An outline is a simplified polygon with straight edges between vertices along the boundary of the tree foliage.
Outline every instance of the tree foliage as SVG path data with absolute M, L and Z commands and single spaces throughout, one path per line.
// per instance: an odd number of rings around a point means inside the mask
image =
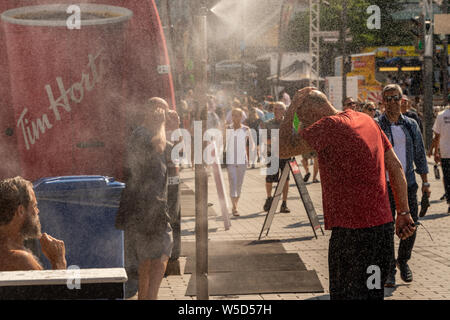
M 347 26 L 350 30 L 350 34 L 354 40 L 347 44 L 349 52 L 354 53 L 359 52 L 362 48 L 370 46 L 407 45 L 413 45 L 413 38 L 409 31 L 410 27 L 409 21 L 400 21 L 392 19 L 392 14 L 402 9 L 402 3 L 398 1 L 378 0 L 347 0 Z M 282 46 L 289 51 L 309 51 L 309 11 L 297 13 L 292 20 L 286 33 L 282 39 Z M 342 0 L 329 0 L 329 6 L 321 5 L 321 30 L 340 30 L 341 24 Z M 367 26 L 367 21 L 371 14 L 367 13 L 367 8 L 372 5 L 377 5 L 381 11 L 381 28 L 370 30 Z M 334 44 L 323 44 L 323 48 L 327 50 L 339 48 L 339 43 Z

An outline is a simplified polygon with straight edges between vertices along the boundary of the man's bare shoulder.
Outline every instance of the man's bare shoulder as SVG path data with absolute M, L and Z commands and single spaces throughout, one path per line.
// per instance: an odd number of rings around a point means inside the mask
M 0 271 L 17 271 L 38 270 L 42 270 L 42 267 L 33 255 L 33 254 L 26 250 L 9 250 L 5 251 L 0 251 Z

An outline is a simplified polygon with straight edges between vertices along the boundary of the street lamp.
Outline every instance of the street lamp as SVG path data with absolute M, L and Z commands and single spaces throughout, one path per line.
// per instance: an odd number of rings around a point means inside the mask
M 448 36 L 449 35 L 445 34 L 442 39 L 443 43 L 443 51 L 441 65 L 442 75 L 443 89 L 442 93 L 443 97 L 443 104 L 446 105 L 449 103 L 448 96 Z M 443 14 L 447 14 L 448 8 L 448 0 L 443 0 L 442 3 L 442 12 Z
M 341 43 L 342 57 L 343 70 L 342 75 L 342 103 L 343 105 L 347 96 L 347 77 L 346 77 L 348 61 L 347 63 L 348 56 L 347 58 L 346 40 L 347 18 L 347 2 L 345 1 L 344 0 L 342 4 L 341 19 L 340 39 Z
M 427 22 L 427 18 L 432 19 L 433 13 L 432 0 L 424 0 L 423 15 L 425 19 L 424 28 L 424 63 L 423 61 L 424 68 L 423 72 L 424 94 L 424 123 L 424 137 L 426 148 L 430 148 L 433 134 L 432 132 L 433 120 L 433 27 L 430 19 L 428 24 Z

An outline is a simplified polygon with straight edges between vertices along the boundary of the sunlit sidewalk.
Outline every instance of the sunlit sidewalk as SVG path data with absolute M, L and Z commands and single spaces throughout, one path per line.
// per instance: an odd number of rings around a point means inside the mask
M 439 201 L 444 192 L 442 180 L 436 180 L 432 174 L 433 165 L 430 165 L 431 205 L 425 217 L 419 220 L 423 224 L 419 228 L 415 246 L 409 264 L 414 276 L 414 281 L 409 284 L 403 282 L 397 272 L 396 287 L 384 290 L 386 299 L 402 300 L 419 299 L 430 299 L 437 300 L 450 299 L 450 232 L 450 218 L 445 201 Z M 268 235 L 263 239 L 280 240 L 288 253 L 298 253 L 308 270 L 315 270 L 326 292 L 319 294 L 301 294 L 297 293 L 230 296 L 211 296 L 210 300 L 221 299 L 241 299 L 260 300 L 301 299 L 328 300 L 328 266 L 327 262 L 329 231 L 322 235 L 319 230 L 317 240 L 315 237 L 293 179 L 291 179 L 287 206 L 292 210 L 290 214 L 276 213 Z M 258 240 L 266 215 L 262 208 L 266 197 L 264 172 L 257 168 L 247 170 L 238 209 L 241 216 L 231 218 L 231 230 L 225 230 L 214 180 L 212 175 L 209 179 L 208 202 L 212 203 L 217 216 L 208 216 L 209 240 Z M 182 275 L 165 277 L 161 286 L 159 298 L 165 300 L 181 299 L 185 300 L 196 299 L 185 295 L 191 274 L 183 274 L 186 258 L 180 257 Z M 323 225 L 321 190 L 321 183 L 311 183 L 311 178 L 307 187 L 320 221 Z M 195 217 L 182 217 L 182 241 L 195 241 Z M 183 183 L 191 189 L 195 189 L 194 172 L 190 167 L 181 172 Z M 225 169 L 223 169 L 225 184 L 228 190 L 228 177 Z

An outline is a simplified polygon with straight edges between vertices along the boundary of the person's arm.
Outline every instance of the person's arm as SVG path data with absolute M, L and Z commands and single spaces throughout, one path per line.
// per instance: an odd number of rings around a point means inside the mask
M 427 153 L 427 156 L 430 157 L 434 154 L 434 152 L 436 149 L 437 144 L 436 143 L 436 133 L 434 133 L 434 136 L 431 144 L 429 149 Z
M 44 233 L 41 238 L 40 242 L 43 254 L 47 257 L 51 264 L 53 270 L 60 269 L 66 269 L 67 265 L 65 255 L 65 246 L 63 241 L 54 238 Z
M 434 150 L 434 160 L 436 164 L 440 162 L 440 155 L 439 151 L 440 141 L 441 125 L 442 119 L 442 115 L 439 115 L 436 119 L 434 123 L 432 128 L 434 135 L 431 146 L 429 151 L 429 155 L 430 157 L 433 153 Z
M 389 175 L 390 184 L 392 189 L 398 213 L 409 212 L 408 197 L 407 184 L 405 175 L 400 161 L 392 148 L 385 152 L 385 165 Z M 409 237 L 414 233 L 415 229 L 412 225 L 414 222 L 410 214 L 402 215 L 397 213 L 397 218 L 395 223 L 397 236 L 402 239 L 405 239 Z
M 434 160 L 436 164 L 440 162 L 441 162 L 440 151 L 439 153 L 440 138 L 440 134 L 434 132 L 435 135 L 433 140 L 434 148 Z
M 421 174 L 422 184 L 422 194 L 427 193 L 428 195 L 429 198 L 431 194 L 431 192 L 430 187 L 428 181 L 428 175 L 426 174 Z
M 425 149 L 421 133 L 420 134 L 419 128 L 417 122 L 413 121 L 414 125 L 414 135 L 413 139 L 414 151 L 414 162 L 417 168 L 417 173 L 421 176 L 422 182 L 422 193 L 427 193 L 429 197 L 431 193 L 429 184 L 428 183 L 428 166 Z

